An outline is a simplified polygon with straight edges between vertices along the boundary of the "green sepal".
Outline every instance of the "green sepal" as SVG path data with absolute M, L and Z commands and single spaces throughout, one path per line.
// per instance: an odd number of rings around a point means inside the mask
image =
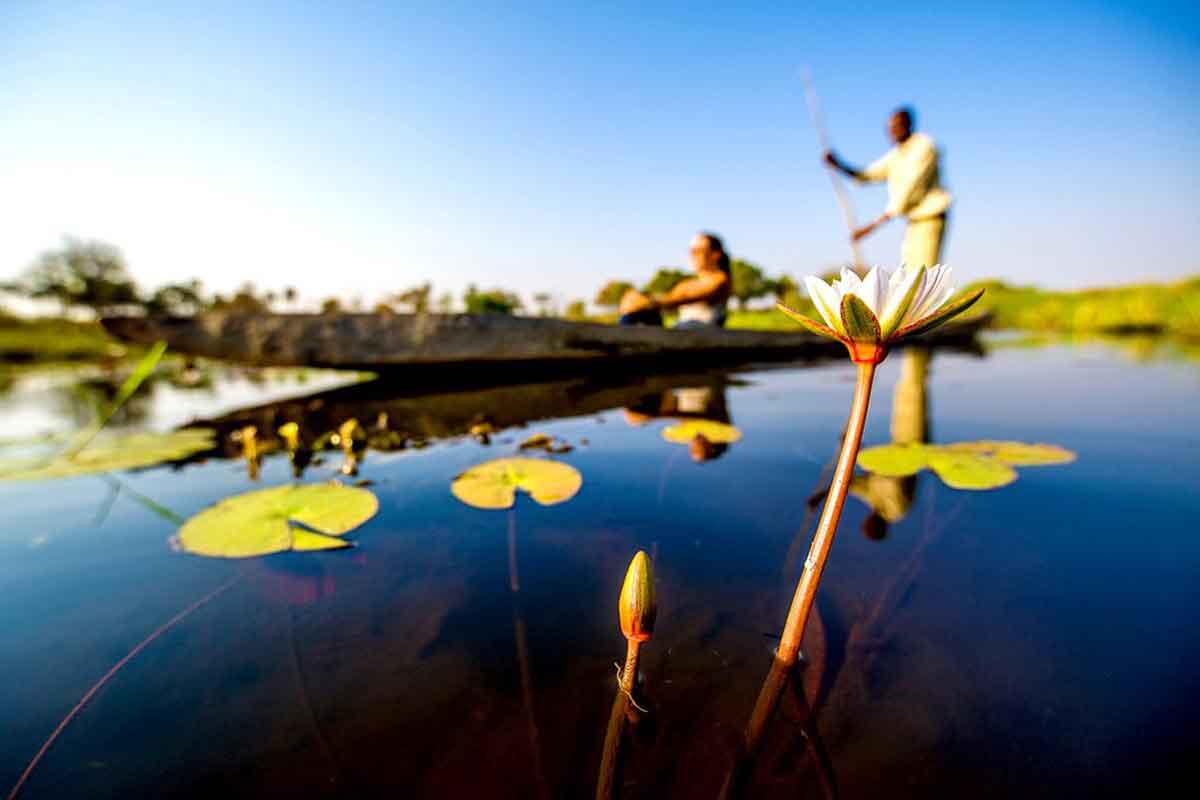
M 897 331 L 893 339 L 905 338 L 925 333 L 943 324 L 967 309 L 980 299 L 985 290 L 981 288 L 975 292 L 959 300 L 946 305 L 932 315 L 902 328 Z
M 877 344 L 881 341 L 881 332 L 878 320 L 874 314 L 862 299 L 853 294 L 847 294 L 842 299 L 840 312 L 842 321 L 847 335 L 852 341 L 859 342 Z
M 841 341 L 845 340 L 840 334 L 831 328 L 808 317 L 790 308 L 781 302 L 777 302 L 776 307 L 783 313 L 790 318 L 794 320 L 811 332 L 818 335 Z

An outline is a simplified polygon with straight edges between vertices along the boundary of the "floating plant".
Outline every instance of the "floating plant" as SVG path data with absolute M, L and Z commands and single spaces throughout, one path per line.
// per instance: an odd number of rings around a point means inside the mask
M 516 537 L 516 505 L 518 491 L 523 492 L 540 505 L 549 506 L 567 502 L 577 494 L 582 485 L 582 475 L 570 465 L 544 458 L 509 457 L 489 461 L 472 467 L 454 478 L 451 485 L 451 493 L 466 505 L 483 510 L 508 510 L 507 536 L 509 584 L 513 608 L 514 634 L 531 755 L 535 780 L 539 788 L 538 796 L 549 797 L 540 747 L 540 738 L 533 705 L 532 673 L 525 638 L 525 628 L 520 609 L 520 584 Z
M 94 438 L 82 449 L 72 454 L 62 454 L 48 459 L 30 458 L 0 463 L 0 480 L 41 480 L 140 468 L 178 459 L 212 449 L 215 445 L 215 431 L 197 428 L 165 433 L 144 432 L 121 435 L 101 435 Z
M 278 487 L 253 491 L 226 498 L 189 519 L 172 541 L 181 551 L 203 556 L 225 558 L 246 558 L 288 551 L 313 551 L 339 549 L 352 546 L 351 542 L 340 537 L 371 519 L 378 511 L 378 500 L 369 490 L 330 483 Z
M 867 416 L 876 368 L 894 344 L 931 330 L 966 310 L 982 296 L 983 289 L 951 302 L 950 268 L 939 265 L 930 268 L 902 266 L 892 274 L 874 267 L 863 279 L 847 268 L 831 285 L 813 275 L 806 278 L 806 286 L 823 323 L 810 319 L 779 303 L 779 309 L 810 331 L 843 342 L 858 372 L 848 422 L 827 498 L 791 604 L 776 656 L 786 666 L 795 662 L 846 499 Z
M 618 601 L 618 615 L 621 630 L 627 641 L 627 651 L 624 666 L 618 665 L 617 689 L 606 733 L 596 792 L 597 800 L 607 800 L 617 796 L 616 787 L 620 784 L 621 746 L 626 720 L 637 717 L 633 710 L 645 712 L 634 697 L 640 646 L 651 638 L 657 617 L 657 607 L 652 562 L 644 551 L 639 550 L 634 556 L 627 570 Z
M 661 433 L 663 439 L 669 442 L 687 444 L 699 436 L 714 444 L 729 444 L 739 441 L 742 436 L 741 431 L 733 425 L 713 420 L 701 419 L 685 419 L 663 429 Z
M 511 457 L 492 460 L 475 466 L 458 475 L 452 483 L 451 490 L 455 497 L 467 505 L 480 509 L 504 509 L 513 507 L 518 491 L 523 491 L 540 505 L 549 506 L 568 501 L 578 492 L 582 485 L 582 477 L 576 469 L 568 464 L 541 458 Z
M 889 477 L 906 477 L 928 468 L 950 487 L 965 490 L 983 490 L 1001 487 L 1013 482 L 1019 477 L 1015 467 L 1063 464 L 1073 462 L 1076 456 L 1073 452 L 1054 445 L 984 440 L 936 445 L 916 443 L 890 444 L 864 449 L 858 456 L 858 466 L 873 473 Z

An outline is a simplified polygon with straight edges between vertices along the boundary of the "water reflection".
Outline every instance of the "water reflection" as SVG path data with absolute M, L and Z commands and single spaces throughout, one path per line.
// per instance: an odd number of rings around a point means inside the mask
M 255 429 L 256 456 L 278 450 L 287 452 L 296 477 L 321 460 L 315 455 L 328 448 L 341 450 L 340 472 L 355 476 L 367 453 L 420 449 L 432 441 L 469 436 L 487 446 L 499 431 L 568 416 L 583 416 L 621 407 L 628 423 L 638 426 L 659 418 L 713 427 L 700 427 L 685 441 L 692 459 L 701 462 L 720 458 L 740 434 L 733 428 L 725 391 L 732 380 L 725 374 L 682 374 L 585 377 L 505 386 L 455 388 L 415 387 L 382 379 L 247 408 L 217 417 L 196 420 L 188 425 L 218 430 L 218 449 L 191 458 L 198 462 L 214 456 L 246 460 L 249 469 L 253 462 L 247 457 L 245 430 Z M 375 420 L 367 429 L 357 422 L 361 419 Z
M 984 417 L 1008 423 L 995 434 L 1061 441 L 1088 454 L 1075 469 L 1032 474 L 1001 493 L 956 493 L 930 477 L 866 483 L 846 514 L 851 535 L 866 516 L 887 523 L 882 543 L 846 534 L 804 644 L 805 668 L 796 674 L 765 673 L 782 596 L 793 584 L 779 560 L 799 523 L 804 490 L 828 482 L 802 453 L 834 452 L 844 398 L 838 370 L 757 374 L 743 387 L 724 374 L 567 380 L 500 388 L 406 387 L 379 381 L 211 416 L 228 422 L 209 458 L 246 456 L 233 433 L 254 425 L 263 483 L 280 482 L 323 454 L 333 474 L 346 454 L 331 438 L 351 418 L 362 427 L 360 473 L 376 481 L 382 510 L 361 537 L 361 548 L 320 559 L 288 553 L 236 566 L 166 553 L 161 541 L 178 523 L 152 515 L 146 496 L 187 515 L 243 487 L 242 462 L 121 474 L 121 487 L 94 479 L 13 487 L 7 528 L 46 532 L 51 542 L 35 549 L 11 536 L 0 573 L 10 604 L 1 609 L 0 663 L 8 680 L 0 693 L 6 787 L 80 692 L 147 632 L 236 569 L 247 578 L 133 662 L 50 752 L 29 787 L 29 796 L 112 796 L 131 793 L 323 796 L 591 796 L 609 773 L 608 790 L 630 797 L 756 797 L 914 795 L 1044 795 L 1131 787 L 1149 770 L 1178 768 L 1196 736 L 1187 726 L 1196 545 L 1168 524 L 1195 515 L 1195 449 L 1194 372 L 1141 369 L 1135 392 L 1128 362 L 1008 351 L 966 380 L 960 359 L 894 355 L 900 381 L 879 397 L 875 441 L 972 437 Z M 563 456 L 588 478 L 587 489 L 561 511 L 522 502 L 516 517 L 475 511 L 452 500 L 446 483 L 477 460 L 526 438 L 512 428 L 562 418 L 543 430 L 577 447 Z M 613 686 L 612 585 L 632 547 L 660 542 L 664 605 L 637 712 Z M 655 505 L 653 484 L 664 463 L 687 448 L 659 440 L 659 427 L 688 418 L 741 426 L 737 452 L 678 476 L 689 503 Z M 377 455 L 455 436 L 464 442 L 402 459 Z M 620 421 L 625 408 L 665 421 L 633 430 Z M 466 438 L 484 417 L 493 428 L 488 451 Z M 1162 532 L 1126 548 L 1127 532 L 1140 524 Z M 1115 414 L 1136 402 L 1149 404 L 1145 418 Z M 797 427 L 795 406 L 811 410 L 816 421 Z M 607 732 L 620 727 L 604 771 Z M 1128 491 L 1106 492 L 1114 475 Z
M 671 419 L 685 424 L 675 427 L 681 435 L 668 440 L 685 442 L 692 461 L 699 463 L 713 460 L 725 454 L 731 445 L 740 435 L 733 426 L 727 403 L 726 392 L 728 381 L 727 376 L 711 376 L 705 384 L 679 387 L 641 398 L 636 404 L 624 406 L 623 418 L 630 426 L 642 426 L 654 420 Z M 712 423 L 708 425 L 687 424 L 695 421 Z
M 836 798 L 838 794 L 834 769 L 817 726 L 817 717 L 805 693 L 802 675 L 808 667 L 803 662 L 788 666 L 776 658 L 761 688 L 732 768 L 719 796 L 724 800 L 753 797 L 754 775 L 760 765 L 788 752 L 794 760 L 796 749 L 807 754 L 823 798 Z M 777 728 L 780 734 L 771 753 L 767 750 L 768 733 Z

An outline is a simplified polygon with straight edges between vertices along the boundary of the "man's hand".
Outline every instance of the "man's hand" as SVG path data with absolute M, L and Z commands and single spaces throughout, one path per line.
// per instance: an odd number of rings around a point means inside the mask
M 891 215 L 885 214 L 875 220 L 853 231 L 851 237 L 853 241 L 857 242 L 874 232 L 877 228 L 891 219 Z
M 840 162 L 835 153 L 831 150 L 826 150 L 823 157 L 823 160 L 826 165 L 833 167 L 837 169 L 842 169 Z
M 877 222 L 872 222 L 853 231 L 851 236 L 852 240 L 856 242 L 870 235 L 874 231 L 877 226 Z

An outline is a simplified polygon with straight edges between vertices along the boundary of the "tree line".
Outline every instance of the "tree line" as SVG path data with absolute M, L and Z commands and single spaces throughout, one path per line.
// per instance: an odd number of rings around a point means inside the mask
M 0 289 L 31 299 L 56 302 L 64 312 L 85 309 L 99 316 L 134 313 L 187 316 L 207 311 L 272 312 L 282 304 L 293 307 L 299 298 L 296 287 L 259 291 L 251 282 L 228 294 L 207 293 L 198 279 L 143 290 L 135 281 L 120 250 L 107 243 L 66 238 L 61 247 L 45 252 L 14 281 L 0 284 Z M 528 307 L 517 293 L 500 288 L 482 290 L 471 284 L 459 299 L 447 291 L 436 294 L 430 281 L 388 295 L 368 310 L 378 313 L 452 313 L 459 309 L 471 314 L 528 312 L 538 316 L 585 320 L 589 310 L 584 299 L 573 299 L 561 307 L 549 292 L 535 292 Z M 741 259 L 731 262 L 732 295 L 742 307 L 757 298 L 772 296 L 784 302 L 795 303 L 799 287 L 787 274 L 771 279 L 760 266 Z M 665 293 L 691 274 L 687 271 L 673 267 L 662 267 L 640 289 L 647 293 Z M 600 289 L 593 302 L 603 308 L 616 308 L 624 292 L 635 285 L 625 280 L 610 280 Z M 320 303 L 321 313 L 334 313 L 346 310 L 341 299 L 331 296 Z M 356 300 L 347 310 L 368 311 Z

